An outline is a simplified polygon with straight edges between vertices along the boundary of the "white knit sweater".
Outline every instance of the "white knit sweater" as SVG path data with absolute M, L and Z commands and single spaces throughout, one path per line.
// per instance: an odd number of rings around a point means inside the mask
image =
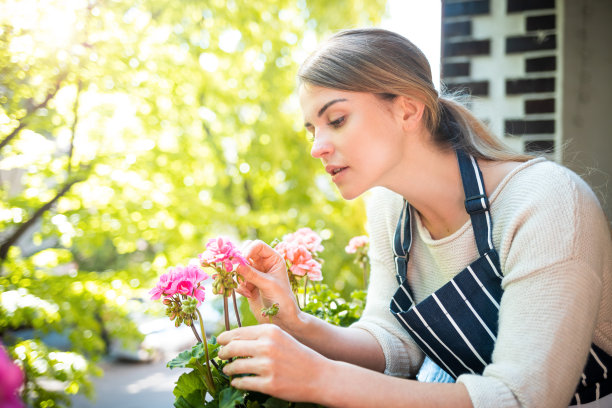
M 466 386 L 475 407 L 567 407 L 578 382 L 592 341 L 612 355 L 612 244 L 608 223 L 594 194 L 584 181 L 570 170 L 540 157 L 524 163 L 509 173 L 490 196 L 494 244 L 498 252 L 504 277 L 502 284 L 504 291 L 500 306 L 498 336 L 491 362 L 482 375 L 461 375 L 457 380 Z M 386 189 L 375 188 L 368 200 L 368 227 L 370 238 L 371 275 L 366 307 L 362 318 L 352 326 L 369 331 L 381 345 L 386 359 L 386 375 L 414 377 L 425 356 L 389 311 L 390 300 L 398 286 L 395 276 L 392 241 L 402 205 L 402 197 Z M 418 303 L 479 257 L 470 221 L 452 235 L 435 241 L 423 226 L 417 213 L 413 211 L 413 239 L 407 277 Z

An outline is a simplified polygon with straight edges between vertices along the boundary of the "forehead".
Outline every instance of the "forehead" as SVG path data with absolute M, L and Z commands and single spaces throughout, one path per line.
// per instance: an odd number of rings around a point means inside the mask
M 368 94 L 364 93 L 354 92 L 316 86 L 308 84 L 301 84 L 298 91 L 300 103 L 304 116 L 308 117 L 316 115 L 320 108 L 330 101 L 338 99 L 344 99 L 350 102 L 357 102 L 362 99 L 367 98 Z

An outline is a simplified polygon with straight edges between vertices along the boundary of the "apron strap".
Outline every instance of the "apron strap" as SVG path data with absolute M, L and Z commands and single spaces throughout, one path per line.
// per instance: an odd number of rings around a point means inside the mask
M 465 208 L 470 216 L 479 253 L 482 256 L 494 249 L 492 238 L 492 222 L 490 212 L 490 204 L 484 188 L 484 183 L 481 171 L 474 157 L 461 149 L 457 149 L 456 152 L 465 195 Z
M 409 253 L 412 242 L 412 234 L 410 210 L 410 206 L 406 200 L 404 199 L 401 213 L 396 228 L 393 245 L 393 249 L 395 257 L 396 273 L 396 277 L 399 285 L 401 285 L 405 279 L 406 270 L 409 258 Z

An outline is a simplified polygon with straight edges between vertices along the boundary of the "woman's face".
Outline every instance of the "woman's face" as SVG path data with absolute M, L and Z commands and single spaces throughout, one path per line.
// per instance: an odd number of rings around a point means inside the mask
M 304 115 L 306 128 L 313 138 L 311 154 L 314 158 L 320 158 L 327 171 L 345 199 L 353 199 L 375 186 L 387 186 L 393 178 L 393 170 L 397 168 L 403 154 L 405 139 L 401 119 L 402 115 L 397 98 L 393 101 L 386 101 L 370 93 L 350 92 L 303 84 L 300 88 L 300 103 Z

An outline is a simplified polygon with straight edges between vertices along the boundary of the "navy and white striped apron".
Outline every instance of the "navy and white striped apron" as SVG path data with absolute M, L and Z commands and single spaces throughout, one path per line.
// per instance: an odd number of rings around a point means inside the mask
M 454 379 L 464 373 L 481 374 L 490 362 L 498 330 L 498 314 L 503 290 L 501 286 L 502 276 L 498 254 L 492 242 L 492 223 L 488 198 L 485 191 L 481 172 L 475 159 L 460 149 L 456 151 L 466 199 L 465 206 L 470 216 L 480 257 L 432 294 L 416 305 L 406 278 L 407 266 L 412 237 L 409 203 L 405 202 L 396 230 L 393 245 L 399 287 L 392 299 L 390 307 L 392 313 L 411 336 L 427 357 L 426 362 L 430 359 Z M 582 376 L 571 404 L 588 403 L 612 393 L 612 373 L 608 374 L 608 367 L 612 367 L 612 357 L 593 343 Z

